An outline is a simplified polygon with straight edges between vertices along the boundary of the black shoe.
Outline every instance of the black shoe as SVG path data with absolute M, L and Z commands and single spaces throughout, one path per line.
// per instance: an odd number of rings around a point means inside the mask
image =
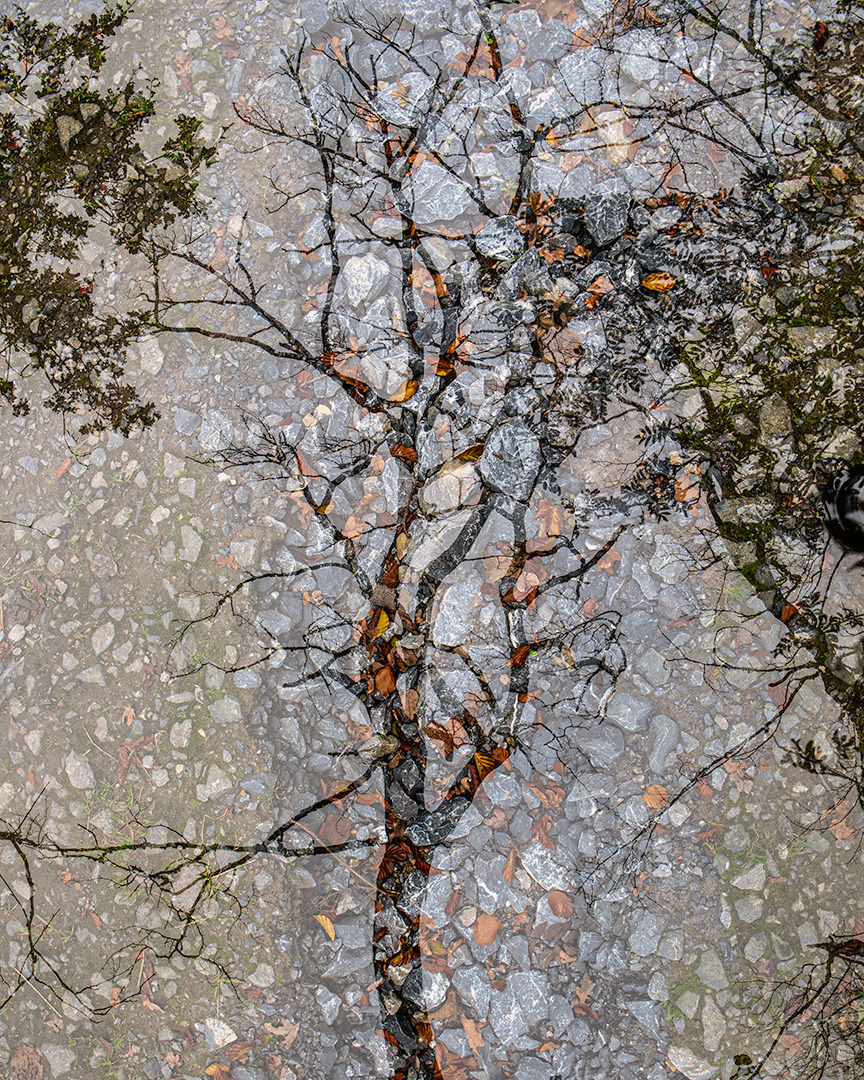
M 864 552 L 864 464 L 853 467 L 848 467 L 833 477 L 822 491 L 822 502 L 826 527 L 833 537 L 846 547 L 857 552 Z

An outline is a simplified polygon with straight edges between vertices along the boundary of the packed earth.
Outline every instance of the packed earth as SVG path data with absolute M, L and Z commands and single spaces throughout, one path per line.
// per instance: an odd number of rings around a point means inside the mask
M 854 1080 L 864 1077 L 864 557 L 864 289 L 860 276 L 864 212 L 864 25 L 860 3 L 568 2 L 221 0 L 44 3 L 0 11 L 0 707 L 0 1076 L 5 1080 L 198 1080 L 612 1080 Z

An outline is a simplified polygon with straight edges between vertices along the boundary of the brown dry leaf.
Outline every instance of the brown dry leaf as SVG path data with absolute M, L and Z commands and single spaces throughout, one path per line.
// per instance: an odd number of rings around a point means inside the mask
M 547 897 L 547 902 L 550 908 L 557 918 L 571 918 L 574 908 L 573 900 L 565 893 L 559 890 L 552 890 Z
M 484 1040 L 480 1032 L 480 1022 L 463 1015 L 461 1021 L 470 1049 L 475 1055 L 479 1053 L 479 1049 L 484 1045 Z
M 331 942 L 334 942 L 336 937 L 334 925 L 328 917 L 323 915 L 316 915 L 315 918 L 326 932 Z
M 610 574 L 615 573 L 615 563 L 621 561 L 621 556 L 614 544 L 609 550 L 597 563 L 595 567 L 595 571 L 604 571 Z
M 228 1066 L 223 1063 L 217 1062 L 212 1064 L 205 1069 L 205 1074 L 214 1078 L 214 1080 L 230 1080 L 230 1070 Z
M 102 926 L 102 921 L 99 915 L 94 912 L 90 911 L 88 914 L 95 926 L 97 930 L 101 930 Z
M 641 282 L 641 286 L 651 291 L 664 292 L 671 290 L 677 284 L 673 276 L 665 271 L 657 271 L 649 274 L 644 277 Z
M 153 1012 L 164 1015 L 166 1011 L 149 998 L 141 998 L 140 1001 L 143 1007 Z
M 67 470 L 71 467 L 71 458 L 66 457 L 57 470 L 54 477 L 55 480 L 63 476 Z
M 384 697 L 388 696 L 396 690 L 396 682 L 394 672 L 392 668 L 388 666 L 382 666 L 375 674 L 374 679 L 376 690 Z
M 788 622 L 793 617 L 801 611 L 801 605 L 796 603 L 787 604 L 782 606 L 780 617 L 782 622 Z
M 658 784 L 654 784 L 649 786 L 644 792 L 642 798 L 645 805 L 651 809 L 661 809 L 669 803 L 669 796 L 666 787 Z
M 485 912 L 481 912 L 474 923 L 473 932 L 476 943 L 481 946 L 487 946 L 493 943 L 501 926 L 501 921 L 496 915 Z
M 518 856 L 515 848 L 511 849 L 511 850 L 502 873 L 503 878 L 509 883 L 512 883 L 515 872 Z
M 181 1063 L 181 1056 L 174 1051 L 168 1051 L 165 1055 L 165 1062 L 172 1070 L 177 1069 Z
M 584 306 L 586 310 L 590 310 L 594 308 L 603 296 L 614 289 L 613 283 L 604 275 L 599 275 L 591 284 L 584 299 Z
M 264 1024 L 263 1027 L 266 1032 L 275 1036 L 283 1038 L 284 1042 L 283 1045 L 287 1048 L 291 1046 L 295 1040 L 299 1031 L 299 1023 L 294 1023 L 283 1019 L 279 1025 Z
M 17 1080 L 43 1080 L 44 1070 L 39 1052 L 30 1044 L 22 1043 L 13 1051 L 9 1061 L 9 1067 Z
M 517 668 L 522 666 L 529 655 L 530 649 L 530 645 L 521 645 L 514 650 L 508 662 L 508 666 Z
M 713 796 L 713 791 L 706 779 L 704 777 L 700 778 L 698 787 L 699 795 L 704 798 L 709 798 Z
M 127 726 L 130 726 L 135 718 L 135 711 L 133 707 L 127 705 L 123 711 L 122 717 Z
M 353 514 L 348 517 L 342 531 L 342 535 L 347 538 L 356 538 L 362 535 L 367 527 L 367 523 L 362 519 Z
M 845 823 L 851 807 L 850 800 L 835 797 L 835 804 L 829 828 L 836 840 L 840 842 L 854 840 L 857 833 Z
M 451 895 L 445 907 L 445 913 L 447 916 L 452 918 L 456 913 L 459 908 L 461 900 L 461 890 L 457 889 L 451 893 Z
M 226 1056 L 231 1062 L 238 1061 L 243 1064 L 254 1047 L 252 1043 L 247 1041 L 238 1041 L 227 1047 L 225 1051 Z
M 408 400 L 413 397 L 417 390 L 419 385 L 418 380 L 410 379 L 404 382 L 399 389 L 390 399 L 394 402 L 403 402 Z
M 402 698 L 403 708 L 408 719 L 413 720 L 416 715 L 419 704 L 419 693 L 414 689 L 409 688 L 405 692 Z

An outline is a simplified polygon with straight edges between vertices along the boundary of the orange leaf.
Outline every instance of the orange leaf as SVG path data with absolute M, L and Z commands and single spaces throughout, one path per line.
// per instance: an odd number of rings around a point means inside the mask
M 403 402 L 408 400 L 413 397 L 417 390 L 419 385 L 418 380 L 410 379 L 404 382 L 399 389 L 390 399 L 394 402 Z
M 228 1066 L 222 1063 L 217 1062 L 212 1064 L 205 1069 L 206 1075 L 214 1078 L 214 1080 L 230 1080 L 230 1070 Z
M 475 940 L 478 945 L 483 946 L 491 945 L 494 941 L 501 926 L 501 920 L 493 914 L 481 912 L 475 922 L 473 930 Z
M 642 279 L 641 286 L 651 291 L 662 292 L 669 291 L 675 286 L 676 282 L 672 275 L 665 271 L 657 271 L 649 274 Z
M 401 444 L 398 444 L 390 449 L 391 456 L 415 463 L 418 459 L 417 451 L 412 447 Z
M 700 797 L 709 798 L 713 796 L 713 791 L 706 779 L 704 777 L 700 778 L 698 788 Z
M 315 918 L 326 932 L 332 943 L 336 938 L 334 925 L 328 917 L 323 915 L 316 915 Z
M 790 620 L 795 615 L 799 613 L 802 605 L 795 603 L 783 605 L 781 612 L 781 621 L 786 622 Z
M 605 571 L 611 575 L 615 572 L 614 567 L 616 562 L 621 562 L 621 556 L 614 544 L 609 550 L 597 563 L 595 569 L 598 571 Z
M 547 897 L 547 903 L 554 914 L 559 918 L 570 918 L 574 909 L 574 905 L 572 900 L 565 892 L 558 890 L 552 890 Z
M 66 457 L 62 463 L 57 470 L 54 478 L 58 479 L 63 476 L 66 471 L 71 467 L 71 458 Z
M 604 275 L 600 275 L 592 282 L 587 291 L 584 301 L 585 310 L 592 310 L 605 294 L 614 289 L 613 283 Z
M 515 872 L 517 860 L 518 857 L 515 848 L 511 850 L 502 873 L 503 878 L 509 883 L 512 883 Z
M 669 801 L 668 791 L 663 785 L 655 784 L 648 787 L 644 792 L 642 798 L 646 806 L 652 809 L 661 809 L 667 805 Z

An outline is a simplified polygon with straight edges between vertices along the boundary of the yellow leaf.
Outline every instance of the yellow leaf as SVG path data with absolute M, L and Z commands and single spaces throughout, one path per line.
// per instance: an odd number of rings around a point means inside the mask
M 417 390 L 419 385 L 418 380 L 410 379 L 405 381 L 399 389 L 390 399 L 394 402 L 403 402 L 408 400 L 413 397 Z
M 376 638 L 382 635 L 387 629 L 390 623 L 389 615 L 382 610 L 379 617 L 374 635 Z
M 667 789 L 662 785 L 650 785 L 644 792 L 642 798 L 647 807 L 654 809 L 660 809 L 666 806 L 669 801 L 669 797 Z
M 335 930 L 334 925 L 330 919 L 323 915 L 316 915 L 314 917 L 319 923 L 325 931 L 331 941 L 335 941 Z
M 669 272 L 661 271 L 649 273 L 641 282 L 642 287 L 652 291 L 663 292 L 671 290 L 676 284 L 675 280 Z

